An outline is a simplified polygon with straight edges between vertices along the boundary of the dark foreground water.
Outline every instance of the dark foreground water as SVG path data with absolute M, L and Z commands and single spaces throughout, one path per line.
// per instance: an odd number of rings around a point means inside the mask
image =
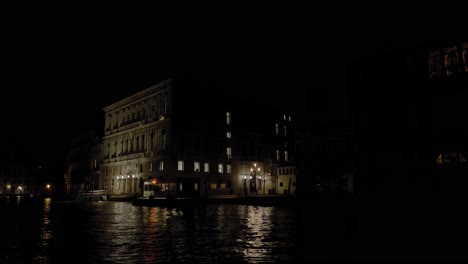
M 177 209 L 135 206 L 127 202 L 72 202 L 54 201 L 50 198 L 33 201 L 20 201 L 15 197 L 8 201 L 2 200 L 0 204 L 1 229 L 0 236 L 0 263 L 173 263 L 177 262 L 198 263 L 293 263 L 296 252 L 296 213 L 295 209 L 227 204 L 220 204 L 188 209 Z

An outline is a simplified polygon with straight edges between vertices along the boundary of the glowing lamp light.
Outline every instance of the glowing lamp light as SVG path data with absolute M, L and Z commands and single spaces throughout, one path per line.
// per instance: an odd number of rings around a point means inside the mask
M 156 185 L 157 184 L 157 180 L 155 178 L 154 180 L 153 178 L 152 183 Z

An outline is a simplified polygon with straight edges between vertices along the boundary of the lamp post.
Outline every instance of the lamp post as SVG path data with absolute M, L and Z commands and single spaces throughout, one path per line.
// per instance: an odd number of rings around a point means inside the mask
M 244 193 L 246 197 L 247 195 L 247 177 L 245 176 L 243 176 L 243 183 L 244 187 L 243 185 L 244 189 Z
M 262 177 L 263 181 L 263 193 L 265 196 L 265 189 L 266 177 L 264 176 Z

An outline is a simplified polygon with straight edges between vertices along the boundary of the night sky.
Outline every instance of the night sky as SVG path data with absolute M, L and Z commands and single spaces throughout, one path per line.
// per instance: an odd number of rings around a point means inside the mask
M 219 12 L 212 16 L 177 14 L 167 20 L 157 21 L 148 16 L 144 19 L 131 19 L 122 13 L 102 14 L 98 12 L 88 15 L 64 12 L 50 16 L 46 14 L 37 19 L 22 20 L 22 16 L 8 22 L 2 33 L 4 37 L 2 59 L 3 71 L 2 86 L 3 134 L 8 146 L 13 147 L 21 145 L 39 154 L 38 159 L 53 166 L 61 166 L 66 149 L 72 138 L 87 129 L 95 129 L 102 134 L 103 107 L 165 79 L 174 72 L 188 74 L 200 80 L 215 84 L 220 93 L 247 92 L 254 98 L 264 97 L 258 102 L 281 100 L 295 112 L 300 120 L 306 119 L 310 111 L 326 105 L 330 96 L 341 93 L 340 87 L 346 87 L 348 63 L 363 53 L 406 42 L 415 43 L 429 36 L 424 23 L 417 24 L 403 34 L 388 24 L 377 33 L 369 25 L 344 18 L 337 20 L 331 17 L 323 20 L 279 8 L 274 10 L 256 9 L 245 13 L 231 12 L 227 13 Z

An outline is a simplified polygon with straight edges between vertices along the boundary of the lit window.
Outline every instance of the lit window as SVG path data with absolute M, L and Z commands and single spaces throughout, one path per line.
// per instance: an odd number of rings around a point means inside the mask
M 223 173 L 223 165 L 224 164 L 220 163 L 218 165 L 218 171 L 219 173 Z
M 284 120 L 286 120 L 286 114 L 283 115 Z
M 292 119 L 290 115 L 289 117 L 289 121 L 292 121 Z
M 231 138 L 231 133 L 232 132 L 228 131 L 226 133 L 226 138 Z
M 198 189 L 198 183 L 195 183 L 194 186 L 194 190 L 197 191 Z
M 226 112 L 226 124 L 229 124 L 227 125 L 231 124 L 231 113 L 230 112 Z
M 285 156 L 285 162 L 288 162 L 288 151 L 286 151 L 284 152 Z
M 204 163 L 204 172 L 209 172 L 210 171 L 209 168 L 209 163 Z
M 159 170 L 162 171 L 164 170 L 164 161 L 160 161 L 159 164 Z
M 181 183 L 179 183 L 179 191 L 182 191 L 182 188 L 183 184 Z
M 231 147 L 227 147 L 226 150 L 226 154 L 229 160 L 232 156 L 231 149 Z
M 210 185 L 210 189 L 216 189 L 217 188 L 217 184 L 215 183 L 211 183 Z
M 195 172 L 199 172 L 200 170 L 200 163 L 198 162 L 194 162 L 194 170 Z
M 463 154 L 459 152 L 448 151 L 450 152 L 445 152 L 438 155 L 436 162 L 437 164 L 448 163 L 466 163 L 466 160 Z
M 279 161 L 280 159 L 280 151 L 278 148 L 276 151 L 276 160 Z
M 276 135 L 280 134 L 279 133 L 279 125 L 277 122 L 275 125 Z
M 227 164 L 226 169 L 226 173 L 231 173 L 231 165 L 229 164 Z
M 184 169 L 184 161 L 180 160 L 178 162 L 178 169 L 179 171 L 183 171 Z
M 284 129 L 284 134 L 286 137 L 287 133 L 287 127 L 285 124 Z

